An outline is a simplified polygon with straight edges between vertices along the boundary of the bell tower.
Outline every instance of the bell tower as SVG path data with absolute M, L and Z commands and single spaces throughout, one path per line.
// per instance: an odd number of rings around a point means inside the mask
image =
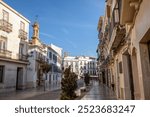
M 36 22 L 32 25 L 33 29 L 33 33 L 32 40 L 32 44 L 37 45 L 41 44 L 40 43 L 39 36 L 39 24 Z

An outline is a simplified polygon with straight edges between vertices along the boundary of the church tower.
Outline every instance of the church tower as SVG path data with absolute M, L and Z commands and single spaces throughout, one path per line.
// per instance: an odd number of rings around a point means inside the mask
M 39 25 L 36 21 L 32 26 L 33 27 L 33 31 L 32 42 L 33 45 L 39 45 L 40 44 L 39 33 Z

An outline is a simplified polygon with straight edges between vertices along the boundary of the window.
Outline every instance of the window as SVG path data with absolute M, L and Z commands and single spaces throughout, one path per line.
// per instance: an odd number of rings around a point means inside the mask
M 7 42 L 3 41 L 3 46 L 2 47 L 5 51 L 6 47 L 6 43 Z
M 78 67 L 78 63 L 76 61 L 75 66 L 76 67 Z
M 3 10 L 3 20 L 8 21 L 9 21 L 9 13 L 7 11 Z
M 88 65 L 88 70 L 90 68 L 89 65 L 90 67 L 89 63 L 89 61 L 87 67 Z
M 90 71 L 90 75 L 92 75 L 92 71 Z
M 57 63 L 57 56 L 53 54 L 53 59 L 54 63 Z
M 6 50 L 6 46 L 7 38 L 2 36 L 0 38 L 0 50 Z
M 55 61 L 57 64 L 57 57 L 56 55 Z
M 65 62 L 66 66 L 67 68 L 68 66 L 68 62 Z
M 119 62 L 119 72 L 122 73 L 123 73 L 122 68 L 122 62 Z
M 2 47 L 2 41 L 0 39 L 0 51 Z
M 53 82 L 55 79 L 55 75 L 53 75 Z
M 24 45 L 22 44 L 20 44 L 19 49 L 19 54 L 22 55 L 23 55 L 23 51 Z
M 148 43 L 148 47 L 149 57 L 149 61 L 150 59 L 150 40 Z
M 49 84 L 51 84 L 51 73 L 49 76 Z
M 71 66 L 73 67 L 73 62 L 71 62 Z
M 0 83 L 4 82 L 3 81 L 4 71 L 4 66 L 1 66 L 0 64 Z
M 21 21 L 20 24 L 20 29 L 24 31 L 25 29 L 25 23 Z
M 114 11 L 115 23 L 118 23 L 119 21 L 119 12 L 118 8 L 115 8 Z
M 52 60 L 52 52 L 49 52 L 49 59 Z

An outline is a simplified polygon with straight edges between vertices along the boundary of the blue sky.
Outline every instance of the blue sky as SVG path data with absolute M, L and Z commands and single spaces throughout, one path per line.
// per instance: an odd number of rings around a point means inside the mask
M 47 44 L 53 43 L 54 44 L 64 49 L 62 50 L 68 52 L 72 55 L 75 56 L 79 55 L 96 56 L 96 50 L 98 42 L 97 30 L 97 26 L 98 22 L 100 16 L 104 14 L 104 6 L 105 0 L 4 0 L 5 2 L 20 13 L 31 21 L 30 28 L 30 38 L 32 34 L 32 29 L 31 25 L 34 23 L 36 15 L 38 15 L 38 21 L 40 25 L 40 37 L 41 41 Z

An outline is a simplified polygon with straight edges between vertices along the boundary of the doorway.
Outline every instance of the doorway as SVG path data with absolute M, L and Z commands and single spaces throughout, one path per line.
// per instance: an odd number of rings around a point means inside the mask
M 134 94 L 134 84 L 132 70 L 131 56 L 130 55 L 127 50 L 123 55 L 123 66 L 124 70 L 123 68 L 124 72 L 124 80 L 125 94 L 125 99 L 130 99 L 134 100 L 135 99 Z
M 17 68 L 17 72 L 16 85 L 16 90 L 21 90 L 23 87 L 23 68 L 19 67 Z
M 106 83 L 105 76 L 105 71 L 102 71 L 102 83 L 105 84 Z
M 134 96 L 136 100 L 140 99 L 141 95 L 140 94 L 140 87 L 139 82 L 138 69 L 137 58 L 137 54 L 135 49 L 134 47 L 132 54 L 132 66 L 133 70 L 132 68 L 133 75 L 134 89 Z
M 117 96 L 120 100 L 120 83 L 119 70 L 119 63 L 117 58 L 116 63 L 116 72 L 117 70 L 116 75 L 116 86 Z

